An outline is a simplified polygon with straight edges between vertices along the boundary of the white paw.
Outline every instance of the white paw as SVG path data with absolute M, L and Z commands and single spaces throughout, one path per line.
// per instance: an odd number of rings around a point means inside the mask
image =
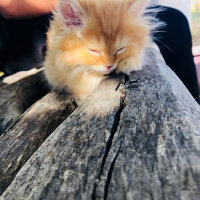
M 133 58 L 128 58 L 121 62 L 120 63 L 117 69 L 117 73 L 123 72 L 124 73 L 128 75 L 133 71 L 138 71 L 142 69 L 142 64 L 140 60 L 141 59 L 136 60 Z

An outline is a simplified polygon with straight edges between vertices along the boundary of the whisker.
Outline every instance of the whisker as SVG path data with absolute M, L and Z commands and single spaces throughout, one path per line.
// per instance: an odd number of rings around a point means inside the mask
M 126 58 L 122 58 L 118 63 L 117 66 L 125 59 L 129 57 L 124 57 Z
M 168 47 L 165 43 L 161 41 L 157 38 L 153 36 L 151 36 L 151 37 L 159 42 L 163 45 L 169 50 L 174 53 L 175 53 L 172 49 Z

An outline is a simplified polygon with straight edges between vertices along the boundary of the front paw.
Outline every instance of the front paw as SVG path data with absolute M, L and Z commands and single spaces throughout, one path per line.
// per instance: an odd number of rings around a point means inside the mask
M 142 64 L 140 60 L 141 59 L 127 58 L 129 59 L 125 59 L 120 62 L 117 68 L 117 71 L 115 72 L 119 73 L 122 72 L 128 75 L 133 71 L 138 71 L 142 69 Z

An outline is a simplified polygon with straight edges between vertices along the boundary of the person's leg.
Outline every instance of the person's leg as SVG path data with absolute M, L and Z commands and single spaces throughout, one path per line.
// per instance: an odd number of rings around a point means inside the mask
M 189 25 L 186 17 L 179 11 L 175 9 L 167 7 L 161 7 L 165 10 L 158 12 L 156 17 L 162 22 L 164 22 L 166 25 L 158 29 L 156 33 L 153 34 L 154 38 L 154 41 L 158 46 L 163 56 L 166 63 L 177 75 L 182 81 L 188 89 L 194 98 L 199 102 L 199 98 L 196 69 L 193 58 L 192 51 L 192 39 Z

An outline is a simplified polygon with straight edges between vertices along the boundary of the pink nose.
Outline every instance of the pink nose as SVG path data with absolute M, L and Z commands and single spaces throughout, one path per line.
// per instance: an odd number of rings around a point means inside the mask
M 112 65 L 110 65 L 105 67 L 109 70 L 111 67 L 112 69 Z

